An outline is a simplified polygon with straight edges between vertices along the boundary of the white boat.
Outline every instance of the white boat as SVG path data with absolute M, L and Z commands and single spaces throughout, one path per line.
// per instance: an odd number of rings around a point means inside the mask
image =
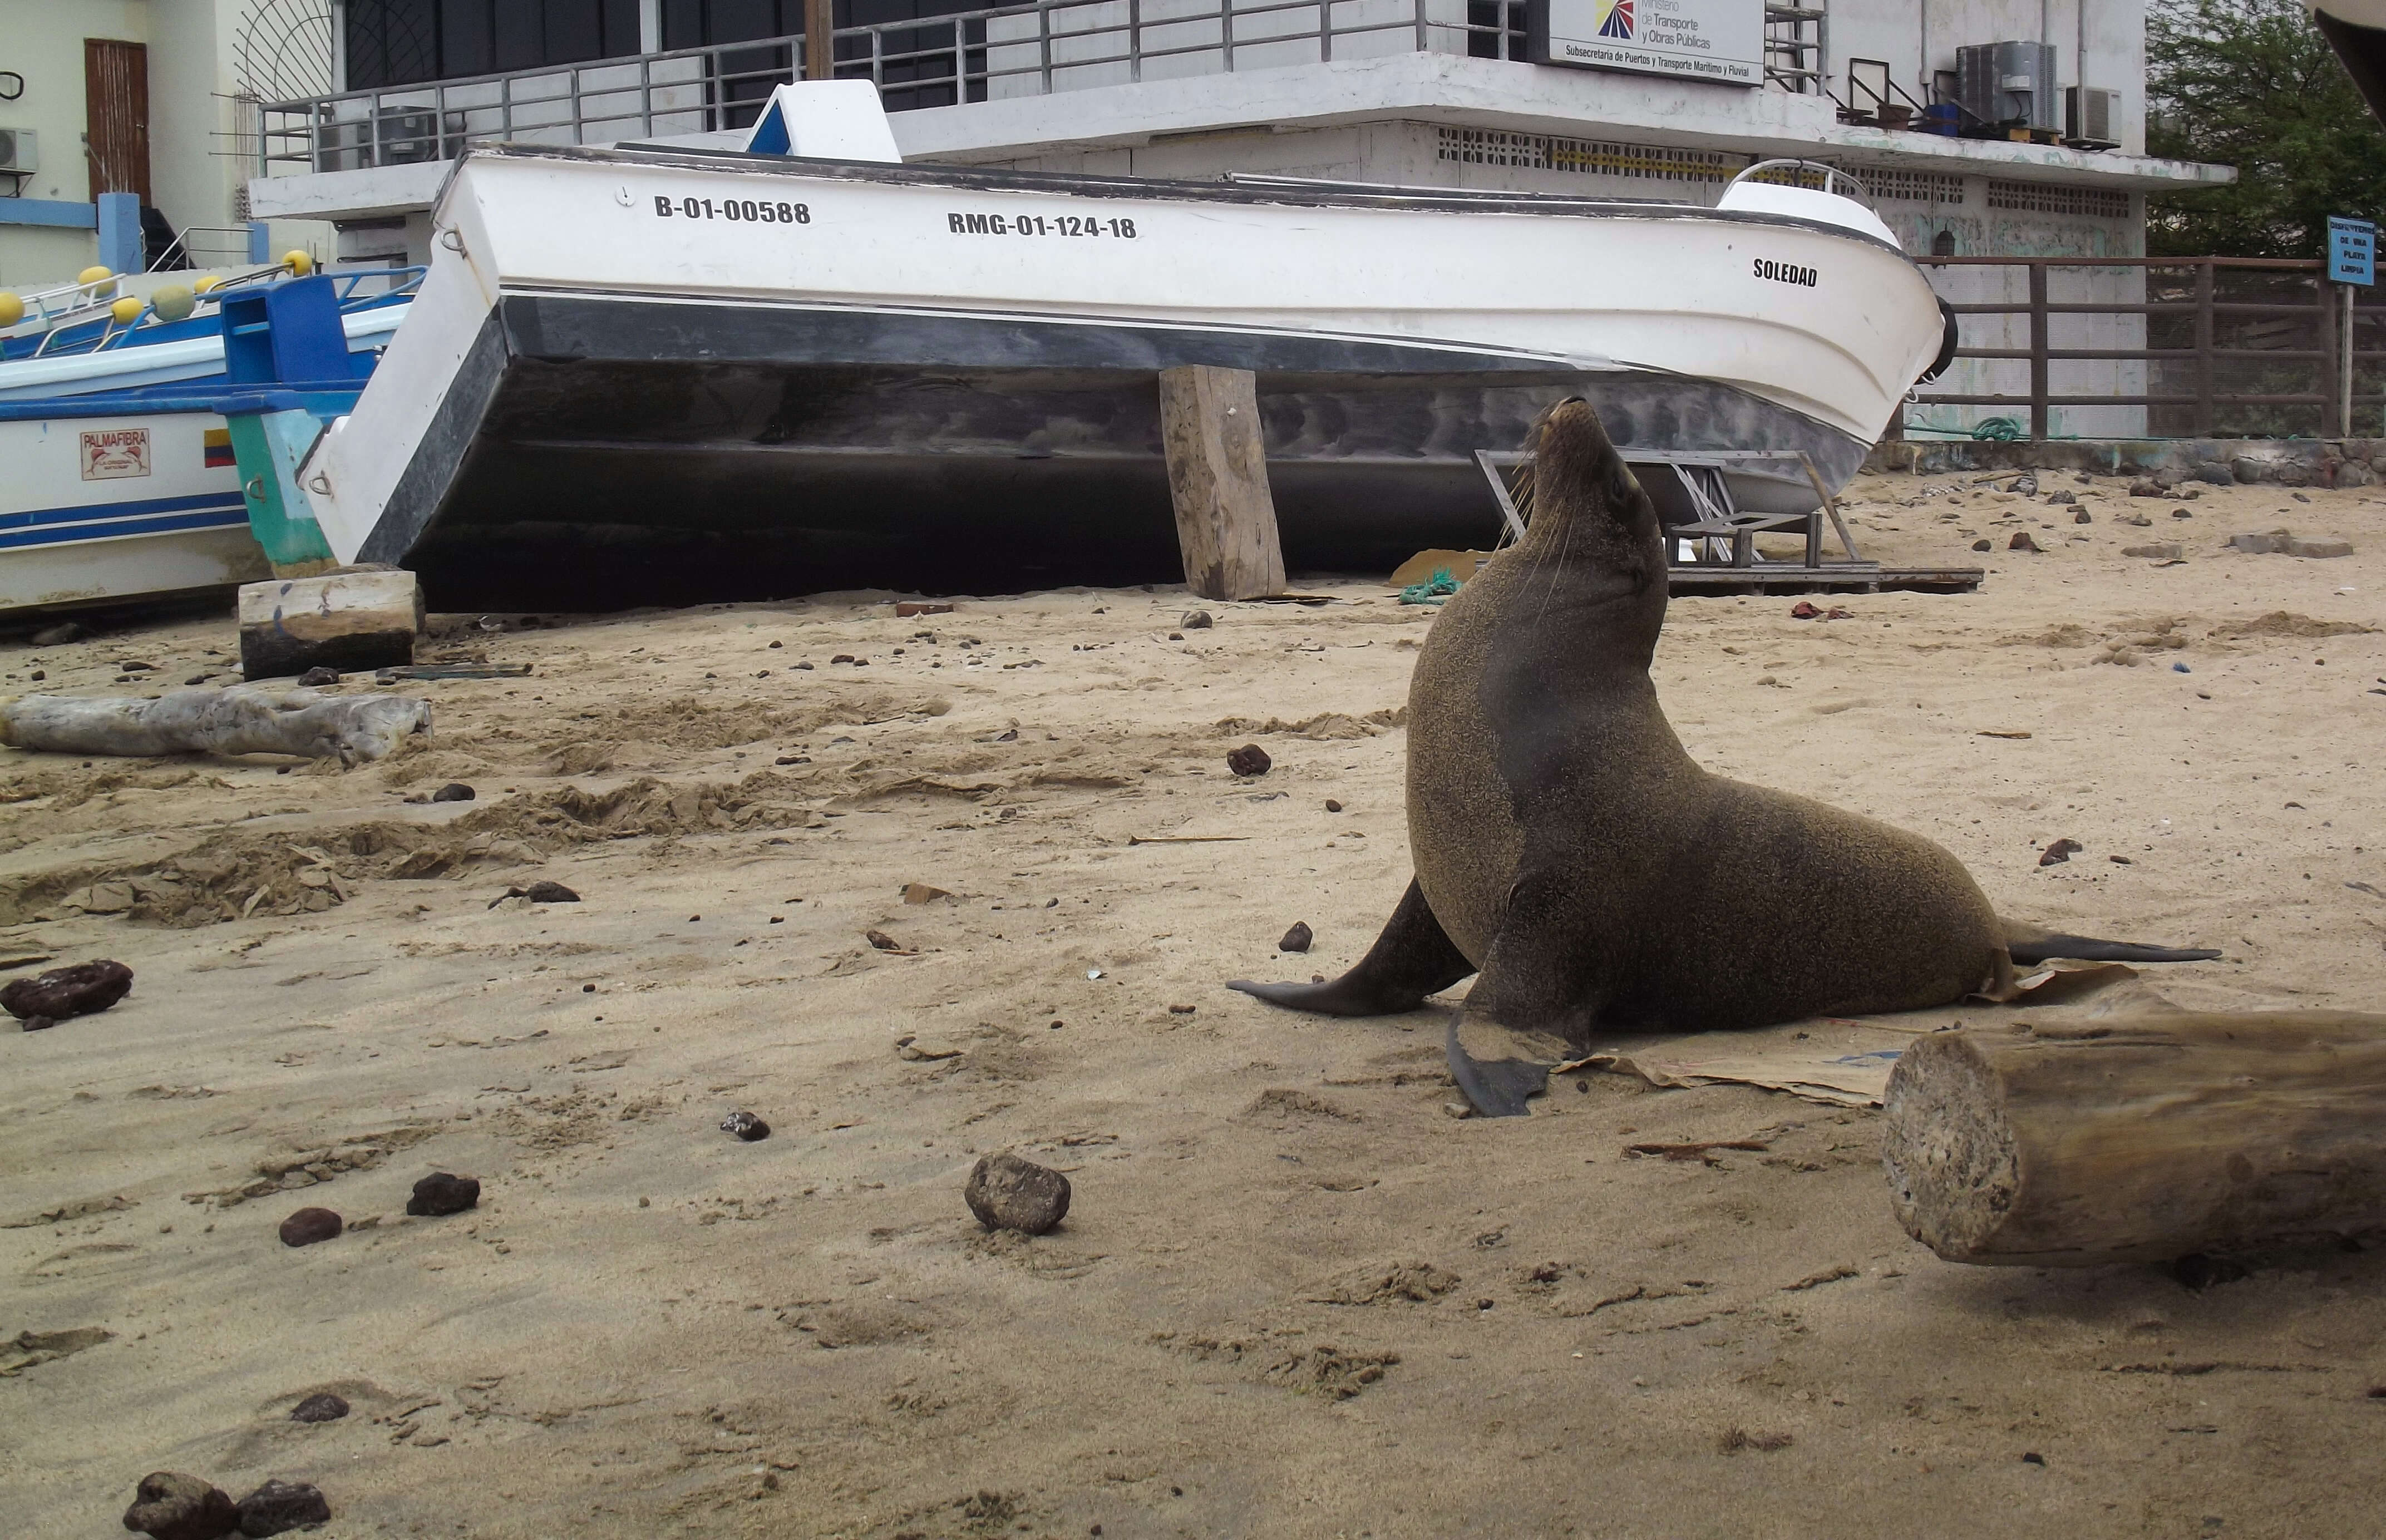
M 79 402 L 69 399 L 0 404 L 0 462 L 9 468 L 0 495 L 0 612 L 168 595 L 259 580 L 271 575 L 264 552 L 250 533 L 246 507 L 224 419 L 203 405 L 170 398 L 154 402 Z
M 1197 183 L 647 147 L 562 148 L 476 145 L 457 161 L 435 208 L 436 256 L 408 319 L 350 417 L 328 432 L 302 476 L 334 555 L 416 568 L 438 604 L 519 607 L 547 579 L 584 604 L 783 594 L 861 581 L 978 587 L 987 562 L 1048 563 L 1082 582 L 1168 571 L 1176 552 L 1160 444 L 1155 371 L 1186 363 L 1254 369 L 1286 558 L 1296 568 L 1360 568 L 1498 528 L 1474 452 L 1516 448 L 1536 413 L 1567 393 L 1589 397 L 1622 444 L 1659 450 L 1803 453 L 1826 486 L 1843 485 L 1949 332 L 1935 294 L 1870 209 L 1837 194 L 1744 180 L 1709 207 L 1251 180 Z M 1778 454 L 1727 471 L 1739 507 L 1789 513 L 1815 505 L 1813 482 Z
M 195 316 L 163 324 L 146 311 L 134 328 L 118 328 L 106 319 L 106 299 L 69 308 L 52 325 L 64 349 L 0 360 L 0 612 L 156 599 L 269 578 L 273 570 L 255 533 L 226 410 L 320 408 L 333 397 L 227 383 L 225 340 L 213 309 L 218 299 L 259 290 L 235 282 L 201 296 Z M 356 274 L 339 317 L 346 352 L 368 357 L 389 344 L 408 309 L 405 299 L 357 292 Z M 245 276 L 261 282 L 280 269 Z

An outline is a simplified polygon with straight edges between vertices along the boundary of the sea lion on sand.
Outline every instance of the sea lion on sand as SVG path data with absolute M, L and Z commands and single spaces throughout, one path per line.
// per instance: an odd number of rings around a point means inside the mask
M 1648 671 L 1667 604 L 1667 565 L 1656 513 L 1584 401 L 1555 406 L 1538 427 L 1534 517 L 1525 540 L 1479 571 L 1442 609 L 1414 669 L 1409 709 L 1408 808 L 1415 876 L 1378 941 L 1360 964 L 1331 983 L 1229 985 L 1284 1007 L 1353 1017 L 1417 1009 L 1428 995 L 1481 973 L 1449 1033 L 1450 1067 L 1473 1105 L 1487 1115 L 1520 1114 L 1553 1063 L 1605 1028 L 1750 1028 L 1823 1013 L 1861 1014 L 1942 1006 L 1977 992 L 2009 995 L 2016 963 L 2054 957 L 2122 961 L 2204 960 L 2219 955 L 2060 935 L 2001 920 L 1959 860 L 1930 840 L 1815 801 L 1707 774 L 1685 752 L 1664 715 Z

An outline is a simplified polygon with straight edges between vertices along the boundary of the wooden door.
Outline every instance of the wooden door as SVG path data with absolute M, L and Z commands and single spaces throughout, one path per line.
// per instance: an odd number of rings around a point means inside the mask
M 145 44 L 131 42 L 87 37 L 85 42 L 86 145 L 92 195 L 108 192 L 135 193 L 144 206 L 151 204 L 148 90 Z

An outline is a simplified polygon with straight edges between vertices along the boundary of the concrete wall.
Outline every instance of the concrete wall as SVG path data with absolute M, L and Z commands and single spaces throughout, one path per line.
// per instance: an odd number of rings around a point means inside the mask
M 85 122 L 83 38 L 95 37 L 147 42 L 147 0 L 0 0 L 0 35 L 8 41 L 0 67 L 22 75 L 27 84 L 19 100 L 0 103 L 0 126 L 33 130 L 39 136 L 39 171 L 22 183 L 22 196 L 34 199 L 88 203 L 92 194 L 83 148 Z M 14 287 L 71 277 L 94 258 L 97 240 L 92 232 L 0 225 L 0 285 Z M 0 189 L 16 179 L 0 177 Z
M 148 48 L 152 200 L 176 228 L 241 224 L 239 194 L 250 168 L 236 154 L 237 47 L 241 25 L 262 0 L 0 0 L 0 67 L 24 75 L 27 86 L 19 101 L 0 103 L 0 126 L 35 129 L 40 137 L 41 170 L 22 187 L 27 198 L 87 203 L 92 194 L 82 145 L 85 125 L 83 39 L 97 37 L 142 43 Z M 0 224 L 0 286 L 19 289 L 68 282 L 97 255 L 93 232 Z M 306 249 L 321 260 L 333 253 L 331 227 L 308 220 L 277 224 L 270 233 L 274 250 Z M 245 254 L 232 235 L 207 236 L 213 250 L 237 262 Z

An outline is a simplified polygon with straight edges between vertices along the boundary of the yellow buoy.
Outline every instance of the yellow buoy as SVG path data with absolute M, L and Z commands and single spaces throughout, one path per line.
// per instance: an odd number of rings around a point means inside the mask
M 168 284 L 154 290 L 150 297 L 150 307 L 159 320 L 170 322 L 179 321 L 188 318 L 195 309 L 196 298 L 193 289 L 177 284 Z
M 0 292 L 0 328 L 13 327 L 23 319 L 25 308 L 21 296 L 10 292 Z
M 116 292 L 112 270 L 104 266 L 94 265 L 82 270 L 77 279 L 78 285 L 89 286 L 93 299 L 106 299 Z
M 220 277 L 212 274 L 200 277 L 193 286 L 194 293 L 202 295 L 208 294 L 218 287 L 222 282 Z
M 130 294 L 116 299 L 110 307 L 110 314 L 115 322 L 120 325 L 130 326 L 139 319 L 144 308 L 143 301 Z
M 294 277 L 306 277 L 313 270 L 314 264 L 310 256 L 306 251 L 295 249 L 285 253 L 282 261 Z

